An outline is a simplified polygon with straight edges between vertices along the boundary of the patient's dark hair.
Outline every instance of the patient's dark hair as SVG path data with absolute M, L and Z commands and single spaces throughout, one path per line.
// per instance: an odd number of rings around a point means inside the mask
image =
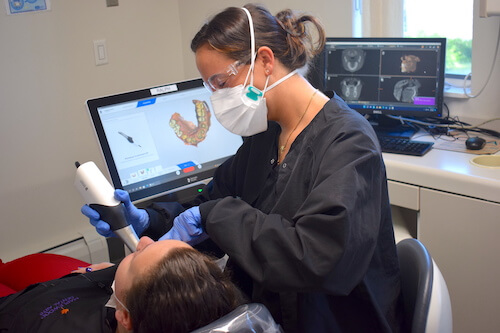
M 288 9 L 281 11 L 274 16 L 262 5 L 248 4 L 244 6 L 250 12 L 254 26 L 256 43 L 255 47 L 256 51 L 263 46 L 269 47 L 280 62 L 291 71 L 310 64 L 315 55 L 321 53 L 326 41 L 324 28 L 319 20 L 313 16 Z M 202 46 L 207 44 L 232 59 L 250 63 L 251 40 L 248 17 L 241 7 L 229 7 L 216 15 L 207 23 L 202 26 L 191 42 L 191 48 L 194 53 Z
M 130 312 L 134 332 L 188 332 L 204 326 L 212 322 L 233 310 L 243 303 L 242 295 L 235 285 L 231 282 L 228 274 L 220 269 L 211 257 L 191 248 L 176 248 L 169 251 L 165 257 L 146 274 L 132 285 L 126 294 L 125 303 Z

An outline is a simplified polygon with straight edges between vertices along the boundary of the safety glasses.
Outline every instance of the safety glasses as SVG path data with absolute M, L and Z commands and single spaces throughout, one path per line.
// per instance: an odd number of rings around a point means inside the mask
M 238 74 L 238 69 L 243 63 L 238 60 L 228 66 L 226 70 L 222 73 L 215 74 L 209 77 L 208 80 L 203 82 L 206 88 L 213 92 L 220 89 L 224 88 L 226 84 L 230 77 Z

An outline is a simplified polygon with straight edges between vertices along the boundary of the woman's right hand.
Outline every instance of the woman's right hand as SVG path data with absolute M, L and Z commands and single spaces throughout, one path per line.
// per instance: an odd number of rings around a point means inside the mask
M 132 204 L 129 194 L 125 191 L 117 188 L 114 193 L 114 198 L 124 203 L 126 218 L 129 223 L 134 229 L 137 235 L 141 235 L 144 230 L 149 226 L 149 215 L 145 210 L 139 209 Z M 115 235 L 111 229 L 109 224 L 101 219 L 98 212 L 87 205 L 83 205 L 81 209 L 82 214 L 89 218 L 90 223 L 94 226 L 99 234 L 105 237 L 114 237 Z

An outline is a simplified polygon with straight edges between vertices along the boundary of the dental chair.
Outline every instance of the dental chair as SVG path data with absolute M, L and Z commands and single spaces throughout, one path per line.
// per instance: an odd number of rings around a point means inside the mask
M 68 274 L 78 267 L 87 267 L 89 263 L 76 259 L 62 255 L 46 253 L 35 253 L 7 262 L 3 262 L 0 257 L 0 297 L 4 297 L 22 290 L 33 284 L 56 279 Z
M 212 323 L 194 331 L 191 333 L 220 333 L 224 332 L 233 333 L 282 333 L 284 332 L 278 324 L 274 320 L 266 307 L 258 303 L 249 303 L 240 306 L 228 314 L 220 318 Z
M 446 283 L 438 267 L 425 246 L 419 240 L 411 238 L 400 241 L 397 246 L 401 272 L 401 283 L 405 313 L 405 319 L 409 333 L 452 333 L 452 313 L 450 297 Z M 229 314 L 206 326 L 196 330 L 191 333 L 218 333 L 222 332 L 233 333 L 284 333 L 279 325 L 275 323 L 269 312 L 263 305 L 256 303 L 241 305 Z
M 400 241 L 397 245 L 397 250 L 399 259 L 401 274 L 401 282 L 406 324 L 409 332 L 414 333 L 450 333 L 453 331 L 452 326 L 452 312 L 450 296 L 446 283 L 439 269 L 426 248 L 419 240 L 412 238 Z

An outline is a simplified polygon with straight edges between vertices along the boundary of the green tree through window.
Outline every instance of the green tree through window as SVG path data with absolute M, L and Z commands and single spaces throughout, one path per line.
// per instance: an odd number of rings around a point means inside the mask
M 446 75 L 452 74 L 464 76 L 471 72 L 472 43 L 473 0 L 404 0 L 404 23 L 403 32 L 405 37 L 447 37 L 446 64 Z

